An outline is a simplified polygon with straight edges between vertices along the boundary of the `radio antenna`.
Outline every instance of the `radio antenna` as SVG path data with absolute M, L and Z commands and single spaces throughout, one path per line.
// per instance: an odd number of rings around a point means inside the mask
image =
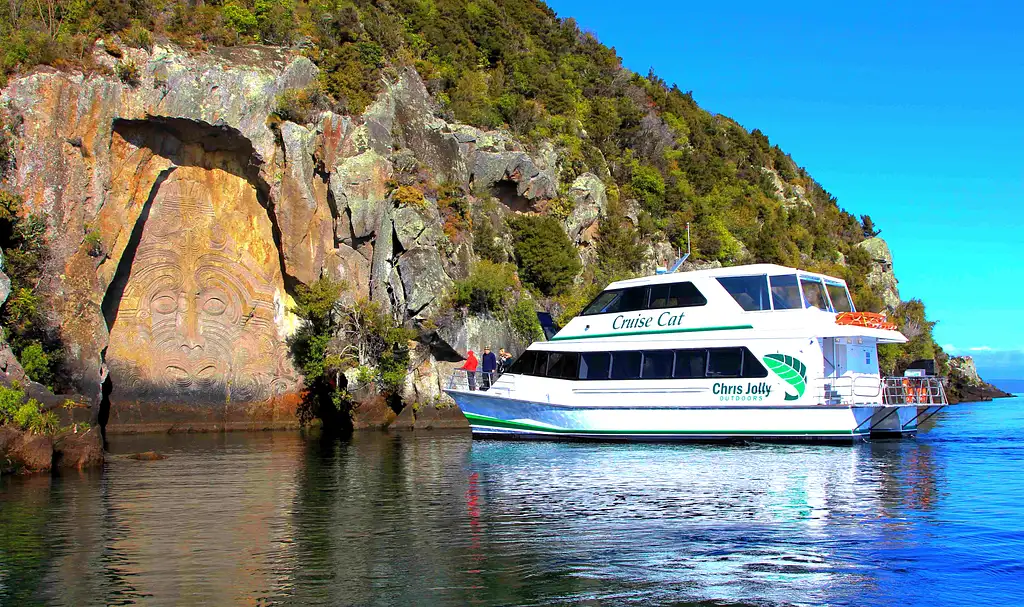
M 679 270 L 682 264 L 689 258 L 691 254 L 690 231 L 690 226 L 689 221 L 686 225 L 687 235 L 687 250 L 686 254 L 675 263 L 669 272 L 669 273 L 673 273 Z

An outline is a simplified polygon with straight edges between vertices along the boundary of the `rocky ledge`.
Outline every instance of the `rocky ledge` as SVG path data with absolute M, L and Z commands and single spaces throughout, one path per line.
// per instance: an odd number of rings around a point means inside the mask
M 947 395 L 951 403 L 985 401 L 989 401 L 995 398 L 1012 397 L 1010 393 L 1004 391 L 989 383 L 983 381 L 978 374 L 973 358 L 969 356 L 950 357 L 949 364 L 949 382 L 947 386 Z
M 104 461 L 103 443 L 100 431 L 93 429 L 79 433 L 67 432 L 54 437 L 24 431 L 4 426 L 0 428 L 0 474 L 18 474 L 44 472 L 59 469 L 81 470 L 101 466 Z

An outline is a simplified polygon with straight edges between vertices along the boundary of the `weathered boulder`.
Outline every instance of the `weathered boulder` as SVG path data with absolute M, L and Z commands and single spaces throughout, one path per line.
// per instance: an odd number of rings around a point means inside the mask
M 5 427 L 0 427 L 0 473 L 27 473 L 49 471 L 52 466 L 54 453 L 53 448 L 53 441 L 51 437 Z
M 453 405 L 447 406 L 440 406 L 432 404 L 419 406 L 415 411 L 413 428 L 418 430 L 437 429 L 461 429 L 469 427 L 469 422 L 458 407 Z
M 405 301 L 409 317 L 429 317 L 452 284 L 452 280 L 446 273 L 439 254 L 435 248 L 417 246 L 403 253 L 398 261 L 398 268 L 404 290 Z
M 93 428 L 85 432 L 79 433 L 67 433 L 59 437 L 54 443 L 54 466 L 58 468 L 64 468 L 81 470 L 89 468 L 101 466 L 104 462 L 103 442 L 101 434 L 98 429 Z
M 882 238 L 874 237 L 858 243 L 858 247 L 864 250 L 871 256 L 873 263 L 872 267 L 866 278 L 869 284 L 873 287 L 881 290 L 884 304 L 889 311 L 894 311 L 901 301 L 898 289 L 898 282 L 895 276 L 893 266 L 893 257 L 887 244 Z
M 391 177 L 392 168 L 389 161 L 375 150 L 369 149 L 360 154 L 342 159 L 332 172 L 330 178 L 330 190 L 339 209 L 347 210 L 352 234 L 355 238 L 367 238 L 376 233 L 381 224 L 381 217 L 387 205 L 387 180 Z
M 607 204 L 606 188 L 600 179 L 592 173 L 584 173 L 575 180 L 570 188 L 569 195 L 574 204 L 572 211 L 564 223 L 566 231 L 570 239 L 577 244 L 583 244 L 587 239 L 583 237 L 590 234 L 586 230 L 594 225 L 605 212 Z

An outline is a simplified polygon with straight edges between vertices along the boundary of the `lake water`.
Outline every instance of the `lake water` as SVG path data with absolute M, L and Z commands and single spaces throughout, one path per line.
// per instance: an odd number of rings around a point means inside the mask
M 794 445 L 628 445 L 471 441 L 468 434 L 361 434 L 350 440 L 327 443 L 288 433 L 114 437 L 111 457 L 102 472 L 0 479 L 0 603 L 14 605 L 200 604 L 301 605 L 697 604 L 706 605 L 1024 605 L 1024 398 L 953 407 L 917 438 L 846 446 Z M 165 461 L 139 462 L 124 455 L 152 448 L 170 456 Z

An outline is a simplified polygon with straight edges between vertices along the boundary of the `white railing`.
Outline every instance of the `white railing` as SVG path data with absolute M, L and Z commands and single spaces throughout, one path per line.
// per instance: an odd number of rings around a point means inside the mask
M 876 378 L 869 376 L 858 377 L 816 378 L 809 381 L 819 403 L 830 405 L 852 405 L 870 403 L 878 403 L 888 406 L 917 405 L 924 406 L 948 404 L 941 379 L 936 377 L 892 377 Z
M 498 377 L 498 372 L 469 371 L 462 369 L 455 369 L 449 378 L 445 389 L 466 391 L 487 390 L 494 384 Z
M 882 379 L 882 400 L 884 405 L 916 405 L 921 406 L 944 405 L 948 404 L 942 379 L 937 377 L 887 377 Z

